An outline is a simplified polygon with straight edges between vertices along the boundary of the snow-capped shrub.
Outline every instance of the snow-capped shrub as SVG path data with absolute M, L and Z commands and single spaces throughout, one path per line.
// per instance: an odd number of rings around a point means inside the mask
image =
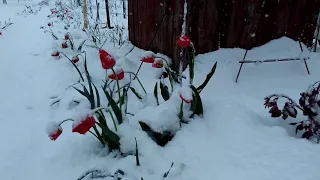
M 303 115 L 307 117 L 305 120 L 295 123 L 289 123 L 296 126 L 296 133 L 299 131 L 303 131 L 302 138 L 308 138 L 306 139 L 315 138 L 318 143 L 320 140 L 320 116 L 319 118 L 320 110 L 320 96 L 319 98 L 320 90 L 320 80 L 312 85 L 304 92 L 300 93 L 299 104 L 297 103 L 289 97 L 285 95 L 281 94 L 273 94 L 265 98 L 265 102 L 264 104 L 265 108 L 270 108 L 270 111 L 271 117 L 277 118 L 281 116 L 285 121 L 289 117 L 296 118 L 298 113 L 297 109 L 298 110 L 302 111 Z M 279 108 L 278 100 L 281 98 L 287 99 L 287 101 L 284 105 L 283 108 Z
M 50 8 L 51 14 L 47 16 L 50 18 L 54 18 L 54 17 L 59 19 L 61 21 L 69 23 L 71 19 L 72 20 L 73 19 L 73 15 L 71 11 L 67 8 L 65 4 L 62 4 L 61 2 L 56 4 L 58 5 L 55 8 L 51 9 Z

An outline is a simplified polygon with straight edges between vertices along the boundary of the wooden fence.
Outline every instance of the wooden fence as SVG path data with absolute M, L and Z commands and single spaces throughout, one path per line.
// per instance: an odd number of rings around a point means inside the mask
M 311 45 L 316 24 L 317 16 L 319 12 L 320 0 L 187 0 L 188 4 L 187 25 L 189 34 L 196 47 L 197 53 L 204 53 L 223 48 L 229 48 L 238 47 L 248 49 L 265 44 L 270 40 L 286 36 L 295 40 L 299 39 L 307 45 Z M 148 49 L 151 42 L 158 28 L 159 30 L 150 49 L 156 52 L 161 52 L 173 58 L 176 66 L 179 60 L 178 49 L 176 42 L 181 33 L 181 27 L 183 20 L 183 10 L 184 0 L 128 0 L 129 22 L 129 39 L 135 45 L 143 49 Z

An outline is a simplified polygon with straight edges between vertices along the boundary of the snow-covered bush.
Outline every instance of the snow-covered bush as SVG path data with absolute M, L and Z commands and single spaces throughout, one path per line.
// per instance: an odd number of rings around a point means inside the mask
M 50 18 L 55 18 L 53 17 L 57 18 L 63 22 L 68 22 L 68 24 L 70 20 L 73 19 L 73 15 L 72 15 L 70 10 L 66 7 L 64 6 L 60 3 L 56 8 L 50 9 L 51 13 L 51 14 L 47 16 Z
M 297 110 L 302 111 L 304 116 L 306 116 L 305 120 L 295 123 L 289 123 L 296 126 L 296 134 L 299 131 L 303 131 L 302 138 L 308 138 L 306 139 L 314 138 L 318 143 L 320 140 L 320 116 L 319 118 L 320 110 L 320 96 L 319 98 L 320 90 L 320 80 L 312 85 L 310 85 L 308 89 L 300 94 L 299 104 L 297 103 L 289 97 L 285 95 L 281 94 L 273 94 L 265 98 L 265 102 L 264 104 L 265 108 L 270 108 L 270 111 L 271 117 L 277 118 L 281 116 L 285 121 L 289 116 L 296 119 L 298 112 L 297 114 Z M 280 108 L 278 101 L 281 97 L 287 100 L 284 105 L 282 109 Z

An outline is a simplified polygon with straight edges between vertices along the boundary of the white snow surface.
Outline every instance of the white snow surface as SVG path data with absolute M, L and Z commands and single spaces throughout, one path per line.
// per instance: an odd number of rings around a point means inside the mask
M 61 123 L 55 122 L 51 121 L 53 122 L 49 122 L 46 127 L 46 133 L 49 135 L 54 133 L 58 130 L 61 130 L 62 132 L 62 129 L 60 125 L 59 124 Z
M 141 57 L 144 58 L 149 58 L 154 56 L 154 52 L 150 51 L 145 51 L 142 55 Z
M 191 85 L 185 84 L 184 83 L 182 87 L 180 87 L 179 92 L 180 95 L 186 100 L 192 100 L 192 95 L 193 93 L 191 88 L 189 86 Z
M 176 91 L 167 103 L 160 99 L 160 106 L 150 106 L 154 100 L 152 94 L 159 70 L 143 64 L 139 76 L 147 92 L 147 104 L 141 102 L 133 95 L 129 93 L 129 112 L 136 114 L 119 127 L 118 133 L 121 138 L 121 147 L 124 153 L 135 151 L 135 136 L 138 143 L 141 167 L 135 167 L 135 156 L 119 157 L 114 158 L 115 153 L 108 154 L 90 134 L 82 135 L 71 133 L 71 123 L 62 124 L 64 131 L 56 141 L 51 141 L 46 134 L 46 126 L 50 121 L 59 122 L 65 119 L 79 115 L 89 107 L 87 100 L 73 89 L 68 87 L 78 80 L 79 76 L 73 66 L 66 58 L 55 59 L 50 56 L 55 43 L 50 35 L 43 33 L 39 26 L 46 26 L 51 7 L 44 7 L 36 16 L 32 15 L 26 17 L 16 16 L 12 13 L 22 10 L 13 6 L 0 4 L 0 20 L 6 20 L 9 16 L 5 13 L 10 12 L 14 23 L 4 31 L 4 35 L 0 37 L 0 81 L 3 85 L 0 89 L 0 120 L 2 128 L 0 132 L 0 180 L 70 180 L 79 178 L 87 170 L 95 168 L 105 170 L 112 173 L 119 169 L 123 170 L 129 179 L 161 180 L 164 173 L 169 169 L 172 162 L 175 164 L 166 179 L 171 180 L 312 180 L 320 178 L 320 145 L 295 136 L 294 127 L 289 127 L 288 122 L 305 120 L 300 111 L 297 119 L 272 119 L 263 105 L 264 96 L 274 93 L 285 93 L 297 101 L 301 92 L 305 91 L 309 85 L 320 79 L 320 54 L 311 53 L 308 62 L 311 75 L 308 75 L 303 61 L 268 63 L 264 63 L 259 66 L 252 64 L 244 64 L 238 83 L 234 81 L 245 50 L 236 48 L 232 49 L 225 49 L 197 56 L 195 62 L 195 75 L 194 82 L 196 87 L 201 84 L 215 62 L 218 62 L 217 71 L 201 94 L 204 107 L 204 118 L 195 117 L 189 124 L 179 127 L 177 116 L 181 100 Z M 301 56 L 299 43 L 284 37 L 249 51 L 246 59 L 255 60 L 296 57 Z M 140 57 L 145 51 L 134 47 L 130 44 L 126 44 L 120 49 L 113 48 L 113 44 L 107 44 L 103 47 L 109 52 L 119 57 L 117 63 L 126 71 L 136 72 L 140 64 Z M 138 121 L 146 122 L 156 131 L 169 130 L 176 133 L 174 139 L 164 147 L 157 146 L 139 126 Z M 99 88 L 103 84 L 101 80 L 105 78 L 105 72 L 101 67 L 97 50 L 86 47 L 89 70 L 93 80 Z M 64 26 L 59 24 L 54 27 L 62 38 L 65 33 Z M 79 101 L 80 105 L 73 108 L 69 107 L 73 99 Z M 136 81 L 133 85 L 139 93 L 144 94 Z M 62 98 L 58 104 L 50 106 L 55 98 Z M 85 36 L 79 29 L 72 32 Z M 79 61 L 78 65 L 83 71 L 83 62 Z M 188 77 L 188 68 L 184 74 Z M 100 92 L 102 101 L 106 101 Z

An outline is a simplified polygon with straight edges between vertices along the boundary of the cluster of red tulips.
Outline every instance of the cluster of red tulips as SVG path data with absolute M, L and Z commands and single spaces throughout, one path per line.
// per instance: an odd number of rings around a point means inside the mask
M 64 122 L 69 121 L 73 121 L 72 128 L 72 132 L 76 132 L 80 134 L 85 134 L 90 131 L 91 128 L 95 126 L 96 122 L 93 114 L 87 114 L 83 119 L 79 121 L 75 121 L 71 119 L 64 120 L 59 124 L 54 127 L 48 134 L 49 138 L 54 141 L 62 134 L 63 130 L 61 126 Z M 113 73 L 109 74 L 107 78 L 118 81 L 124 79 L 124 70 L 120 67 L 116 66 L 116 60 L 114 56 L 110 54 L 106 51 L 102 49 L 99 49 L 99 56 L 102 68 L 106 70 L 111 69 Z M 156 58 L 152 52 L 147 51 L 141 58 L 141 62 L 146 63 L 151 63 L 153 68 L 161 68 L 165 65 L 163 59 Z M 178 46 L 182 48 L 186 48 L 190 46 L 191 42 L 189 36 L 181 36 L 177 42 Z M 187 104 L 192 104 L 192 95 L 190 99 L 188 95 L 184 95 L 183 93 L 179 93 L 180 98 Z M 52 52 L 52 56 L 56 57 L 60 55 L 59 51 Z M 71 60 L 75 63 L 79 61 L 79 58 L 74 58 Z M 64 38 L 66 41 L 70 38 L 67 33 Z
M 68 119 L 63 121 L 58 125 L 53 128 L 55 130 L 51 130 L 48 135 L 50 139 L 55 141 L 58 137 L 62 134 L 63 130 L 61 126 L 64 122 L 69 121 L 73 121 L 72 128 L 72 132 L 76 132 L 80 134 L 85 134 L 90 131 L 90 130 L 96 123 L 96 121 L 93 115 L 89 114 L 88 115 L 84 117 L 81 121 L 75 121 L 71 119 Z M 115 67 L 116 63 L 116 59 L 110 54 L 106 51 L 102 49 L 99 49 L 99 55 L 102 68 L 106 70 L 111 69 L 113 73 L 108 75 L 108 79 L 109 78 L 113 80 L 116 80 L 118 85 L 118 81 L 124 79 L 124 73 L 123 69 L 119 67 Z M 52 54 L 59 56 L 59 52 L 54 52 L 57 54 Z M 65 39 L 68 39 L 67 35 L 66 37 L 65 35 Z M 76 60 L 79 61 L 79 59 Z

